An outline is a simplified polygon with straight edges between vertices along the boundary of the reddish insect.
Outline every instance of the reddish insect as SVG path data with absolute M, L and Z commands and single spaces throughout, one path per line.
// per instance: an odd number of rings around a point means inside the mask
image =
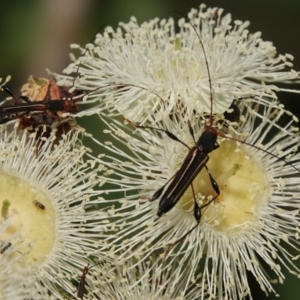
M 77 291 L 77 297 L 81 298 L 82 300 L 84 296 L 84 295 L 86 280 L 86 276 L 88 273 L 90 268 L 89 267 L 89 263 L 88 266 L 84 267 L 83 272 L 82 270 L 82 275 L 81 275 Z
M 43 113 L 45 117 L 47 114 L 53 118 L 59 119 L 58 112 L 73 112 L 77 110 L 76 103 L 80 100 L 56 99 L 50 100 L 32 101 L 26 96 L 20 96 L 19 98 L 15 98 L 10 88 L 6 86 L 2 86 L 2 89 L 14 99 L 14 105 L 0 106 L 0 123 L 5 123 L 11 120 L 25 116 L 30 116 Z
M 7 86 L 2 86 L 2 90 L 4 91 L 14 99 L 14 104 L 12 105 L 0 106 L 0 124 L 6 123 L 15 119 L 20 119 L 20 128 L 27 128 L 31 126 L 35 128 L 41 125 L 52 125 L 53 123 L 58 121 L 62 124 L 63 114 L 66 113 L 73 113 L 78 112 L 77 102 L 82 101 L 83 97 L 89 94 L 81 91 L 69 92 L 75 85 L 75 81 L 76 77 L 74 77 L 73 83 L 73 87 L 69 88 L 68 87 L 58 86 L 55 79 L 49 80 L 43 78 L 35 80 L 30 76 L 27 84 L 23 85 L 22 89 L 23 95 L 17 98 L 15 98 L 11 89 Z M 91 42 L 94 40 L 98 32 L 102 29 L 105 24 L 103 24 L 92 38 Z M 78 74 L 80 64 L 77 69 Z M 85 55 L 87 48 L 83 55 Z
M 80 278 L 77 290 L 77 298 L 78 296 L 81 300 L 82 299 L 84 298 L 84 294 L 86 291 L 85 284 L 86 286 L 86 277 L 91 269 L 97 265 L 101 264 L 99 263 L 98 263 L 90 267 L 89 266 L 89 262 L 87 266 L 83 268 L 81 277 Z

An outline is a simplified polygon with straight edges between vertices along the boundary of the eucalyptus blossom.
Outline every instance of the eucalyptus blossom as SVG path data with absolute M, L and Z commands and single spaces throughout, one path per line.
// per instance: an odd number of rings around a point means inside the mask
M 74 61 L 64 71 L 65 75 L 56 75 L 59 82 L 90 93 L 86 96 L 85 101 L 98 103 L 97 112 L 109 110 L 110 115 L 120 114 L 135 121 L 144 122 L 150 115 L 154 115 L 157 121 L 174 112 L 187 119 L 196 114 L 198 118 L 204 113 L 211 112 L 211 102 L 213 102 L 213 113 L 225 113 L 234 99 L 242 99 L 251 97 L 253 102 L 262 105 L 281 107 L 277 102 L 277 91 L 299 92 L 277 86 L 278 83 L 297 82 L 300 74 L 292 69 L 293 55 L 277 55 L 275 46 L 271 42 L 262 40 L 261 32 L 252 33 L 248 29 L 250 22 L 237 20 L 233 21 L 230 14 L 224 14 L 222 8 L 207 8 L 203 3 L 199 9 L 192 9 L 186 18 L 180 18 L 177 25 L 172 16 L 167 19 L 154 18 L 141 24 L 133 16 L 128 23 L 120 22 L 116 30 L 109 26 L 105 28 L 102 34 L 98 34 L 94 42 L 82 47 L 75 44 L 71 47 L 79 49 L 80 54 L 79 58 L 72 57 Z
M 1 195 L 0 246 L 1 252 L 0 299 L 60 299 L 76 295 L 76 286 L 74 282 L 80 283 L 78 277 L 82 274 L 84 267 L 90 264 L 90 255 L 97 253 L 97 258 L 106 261 L 105 253 L 99 249 L 102 231 L 93 231 L 92 220 L 97 220 L 101 213 L 89 210 L 89 202 L 95 198 L 98 192 L 92 188 L 96 185 L 97 169 L 92 160 L 86 162 L 86 155 L 89 151 L 81 142 L 85 132 L 79 128 L 57 138 L 55 130 L 46 138 L 37 137 L 37 132 L 30 133 L 26 130 L 20 132 L 17 128 L 7 127 L 2 125 L 0 135 L 0 183 Z M 100 268 L 96 263 L 95 269 Z
M 177 270 L 184 272 L 189 268 L 191 276 L 190 284 L 199 284 L 199 299 L 209 296 L 219 299 L 242 299 L 251 293 L 246 272 L 251 272 L 265 293 L 275 292 L 272 282 L 283 282 L 285 277 L 282 268 L 286 268 L 291 273 L 299 275 L 299 270 L 294 260 L 298 258 L 299 248 L 298 233 L 300 196 L 299 183 L 300 157 L 297 153 L 300 137 L 292 117 L 282 120 L 282 110 L 266 106 L 262 108 L 262 118 L 256 115 L 258 108 L 250 99 L 243 102 L 246 107 L 240 107 L 245 120 L 232 129 L 222 121 L 215 119 L 213 124 L 218 134 L 217 142 L 220 147 L 211 152 L 206 166 L 219 189 L 219 193 L 214 187 L 204 165 L 194 180 L 177 203 L 165 214 L 158 213 L 158 205 L 162 211 L 165 204 L 159 203 L 164 190 L 173 179 L 190 150 L 186 146 L 171 138 L 164 131 L 170 132 L 190 147 L 195 144 L 188 126 L 182 119 L 171 118 L 155 123 L 157 128 L 143 129 L 132 123 L 125 125 L 117 121 L 101 117 L 107 126 L 106 135 L 101 141 L 94 139 L 96 143 L 106 150 L 106 154 L 99 156 L 101 176 L 99 180 L 102 187 L 102 196 L 97 202 L 111 206 L 109 211 L 110 217 L 106 218 L 108 236 L 106 241 L 111 257 L 125 260 L 134 257 L 139 258 L 133 267 L 151 258 L 156 252 L 156 260 L 166 267 L 173 266 L 175 259 L 179 260 Z M 189 121 L 197 141 L 208 122 L 195 119 Z M 198 226 L 194 215 L 195 202 L 201 209 L 201 218 Z M 261 261 L 269 266 L 268 277 L 262 265 Z M 182 291 L 188 292 L 189 283 Z M 159 198 L 152 202 L 154 195 Z M 213 199 L 212 203 L 203 207 Z

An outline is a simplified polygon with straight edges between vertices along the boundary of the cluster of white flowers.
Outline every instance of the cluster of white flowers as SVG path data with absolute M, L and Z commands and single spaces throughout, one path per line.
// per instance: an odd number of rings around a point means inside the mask
M 179 33 L 172 17 L 167 20 L 156 19 L 139 25 L 134 17 L 114 30 L 109 27 L 85 48 L 75 46 L 82 54 L 65 71 L 66 75 L 56 75 L 57 83 L 87 92 L 84 103 L 94 103 L 94 107 L 80 112 L 76 116 L 99 113 L 99 121 L 105 128 L 99 140 L 75 125 L 66 133 L 59 132 L 57 127 L 46 134 L 27 128 L 22 131 L 16 126 L 1 124 L 0 131 L 1 218 L 0 223 L 0 299 L 6 299 L 149 299 L 174 300 L 252 298 L 248 275 L 252 274 L 265 293 L 275 292 L 273 283 L 285 280 L 284 269 L 300 277 L 300 270 L 294 262 L 299 256 L 300 191 L 299 187 L 300 157 L 298 150 L 300 143 L 296 117 L 286 111 L 277 98 L 277 91 L 299 92 L 277 87 L 275 83 L 297 82 L 299 74 L 291 68 L 292 55 L 278 56 L 273 45 L 262 40 L 259 33 L 251 34 L 248 30 L 249 22 L 232 21 L 229 14 L 223 16 L 223 9 L 201 7 L 192 9 L 187 20 L 178 20 Z M 84 144 L 86 138 L 93 141 L 101 152 L 96 158 Z
M 199 10 L 192 9 L 188 16 L 188 21 L 182 19 L 178 22 L 179 32 L 176 32 L 176 25 L 173 18 L 160 20 L 157 18 L 139 25 L 133 16 L 129 23 L 121 23 L 116 30 L 110 27 L 106 27 L 103 34 L 98 34 L 94 44 L 88 44 L 85 49 L 77 45 L 72 46 L 79 49 L 82 56 L 66 68 L 65 73 L 78 72 L 83 75 L 75 80 L 75 86 L 80 90 L 91 91 L 87 101 L 98 101 L 100 96 L 102 109 L 108 109 L 111 115 L 113 111 L 136 121 L 143 122 L 155 112 L 155 121 L 163 119 L 170 112 L 175 111 L 183 117 L 196 113 L 195 118 L 199 118 L 205 112 L 210 112 L 211 107 L 209 81 L 213 86 L 214 99 L 213 108 L 214 113 L 222 113 L 227 110 L 233 100 L 251 97 L 253 102 L 266 105 L 275 105 L 277 101 L 276 92 L 283 89 L 273 84 L 277 82 L 290 82 L 299 78 L 299 74 L 290 68 L 293 57 L 289 55 L 282 55 L 276 56 L 276 50 L 272 43 L 262 40 L 260 31 L 252 35 L 248 30 L 249 22 L 232 21 L 230 14 L 223 16 L 223 9 L 206 9 L 205 5 L 201 5 Z M 74 78 L 67 76 L 58 76 L 61 83 L 72 83 Z M 206 65 L 208 61 L 210 72 L 209 78 Z M 206 59 L 200 42 L 205 47 Z

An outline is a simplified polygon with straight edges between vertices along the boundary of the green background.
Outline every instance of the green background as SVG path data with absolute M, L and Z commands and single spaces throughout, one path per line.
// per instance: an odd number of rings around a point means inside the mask
M 54 72 L 61 72 L 69 63 L 69 43 L 78 43 L 83 45 L 89 42 L 103 23 L 116 27 L 119 21 L 128 22 L 130 17 L 134 16 L 141 22 L 157 17 L 168 18 L 168 12 L 174 10 L 186 15 L 192 7 L 197 8 L 201 2 L 190 0 L 179 1 L 163 0 L 108 0 L 104 1 L 98 0 L 34 0 L 18 1 L 14 0 L 8 1 L 0 0 L 0 35 L 1 39 L 0 54 L 0 77 L 6 77 L 9 73 L 13 78 L 9 85 L 17 96 L 20 88 L 31 73 L 36 77 L 46 76 L 45 68 L 49 68 Z M 251 32 L 262 31 L 262 38 L 273 42 L 279 54 L 289 53 L 295 56 L 294 68 L 300 71 L 300 46 L 299 39 L 300 19 L 299 15 L 300 9 L 300 0 L 261 0 L 243 1 L 234 0 L 220 1 L 214 0 L 205 2 L 207 6 L 224 8 L 226 13 L 231 12 L 233 19 L 250 20 L 251 24 L 249 29 Z M 284 271 L 287 277 L 283 285 L 278 284 L 273 287 L 281 295 L 280 299 L 300 300 L 300 280 Z M 300 118 L 300 94 L 280 93 L 279 98 L 285 105 L 290 110 Z M 87 127 L 90 132 L 102 135 L 96 119 L 80 120 L 82 125 Z M 278 299 L 272 293 L 268 298 L 260 290 L 255 280 L 252 280 L 253 299 Z M 289 86 L 287 87 L 300 89 L 300 86 Z

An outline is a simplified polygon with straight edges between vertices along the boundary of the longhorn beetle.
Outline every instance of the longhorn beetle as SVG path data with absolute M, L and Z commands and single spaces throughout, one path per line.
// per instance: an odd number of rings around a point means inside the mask
M 168 212 L 176 205 L 190 185 L 193 193 L 194 205 L 193 214 L 196 221 L 196 225 L 186 232 L 183 236 L 173 243 L 169 245 L 166 251 L 165 256 L 169 251 L 174 246 L 185 239 L 199 224 L 201 220 L 201 210 L 215 200 L 220 195 L 220 191 L 217 183 L 214 179 L 206 165 L 209 159 L 208 154 L 219 147 L 217 140 L 218 135 L 220 135 L 213 126 L 213 110 L 212 112 L 213 100 L 212 87 L 210 71 L 206 54 L 202 41 L 194 26 L 191 24 L 199 39 L 204 55 L 209 80 L 210 94 L 210 110 L 209 125 L 206 125 L 204 130 L 198 140 L 195 139 L 193 129 L 189 122 L 188 123 L 189 131 L 194 141 L 195 145 L 191 149 L 187 144 L 183 142 L 170 132 L 166 130 L 161 129 L 148 126 L 140 126 L 127 119 L 127 121 L 137 128 L 145 129 L 148 128 L 164 132 L 166 133 L 168 137 L 180 143 L 189 149 L 189 151 L 180 168 L 170 180 L 158 190 L 157 190 L 149 200 L 153 201 L 160 198 L 157 215 L 159 217 Z M 201 206 L 198 205 L 192 182 L 204 167 L 205 168 L 209 177 L 212 186 L 216 194 L 215 196 L 206 203 Z M 239 113 L 238 106 L 232 104 L 234 111 Z
M 49 138 L 54 126 L 56 130 L 56 136 L 58 137 L 68 132 L 72 128 L 73 124 L 72 119 L 60 114 L 67 112 L 77 112 L 77 107 L 76 103 L 82 99 L 82 95 L 77 99 L 72 98 L 73 94 L 67 92 L 64 87 L 57 86 L 55 79 L 52 79 L 48 85 L 47 92 L 42 95 L 43 100 L 32 101 L 28 96 L 20 96 L 16 99 L 10 88 L 6 86 L 2 86 L 3 90 L 14 99 L 14 103 L 11 105 L 0 106 L 0 124 L 6 123 L 12 120 L 19 119 L 18 126 L 19 129 L 25 129 L 31 132 L 36 132 L 36 155 L 38 157 L 39 149 L 44 142 L 43 137 Z M 56 99 L 53 97 L 59 97 L 64 95 L 63 99 Z
M 32 101 L 29 97 L 25 96 L 21 96 L 17 98 L 14 97 L 13 93 L 9 87 L 5 85 L 1 87 L 4 91 L 14 99 L 14 104 L 0 107 L 0 125 L 14 119 L 16 119 L 23 116 L 34 115 L 48 112 L 49 113 L 56 118 L 58 117 L 58 112 L 72 112 L 77 111 L 76 103 L 82 100 L 83 97 L 90 93 L 83 93 L 83 95 L 78 95 L 79 99 L 74 100 L 72 97 L 72 93 L 68 93 L 65 87 L 61 87 L 56 84 L 56 80 L 52 79 L 49 84 L 45 99 Z M 37 125 L 44 124 L 44 121 L 39 121 L 33 120 L 33 125 Z M 91 40 L 91 42 L 94 40 L 98 32 L 102 29 L 105 24 L 102 24 L 96 33 Z M 59 96 L 63 95 L 62 99 L 58 99 L 52 98 L 53 94 Z M 52 93 L 51 89 L 53 81 L 55 86 L 53 93 Z M 51 125 L 53 122 L 52 117 L 48 125 Z M 73 83 L 73 88 L 75 84 L 75 77 Z M 84 53 L 85 54 L 88 49 L 87 47 Z M 77 69 L 78 74 L 80 64 Z M 23 103 L 20 102 L 21 99 Z M 98 88 L 94 89 L 97 90 Z
M 5 123 L 11 120 L 19 117 L 25 115 L 45 113 L 48 112 L 57 117 L 57 112 L 61 111 L 64 112 L 68 112 L 74 110 L 76 107 L 76 102 L 81 100 L 66 100 L 68 99 L 62 100 L 63 99 L 52 100 L 32 101 L 26 96 L 20 96 L 19 98 L 15 98 L 10 88 L 6 86 L 2 86 L 2 89 L 14 99 L 14 104 L 0 107 L 0 123 Z M 20 103 L 20 99 L 24 101 L 23 103 Z
M 209 125 L 205 125 L 204 130 L 196 142 L 194 135 L 194 131 L 189 121 L 188 123 L 189 131 L 196 145 L 191 148 L 172 133 L 166 130 L 148 126 L 141 126 L 127 119 L 124 120 L 136 127 L 136 128 L 157 130 L 165 133 L 170 138 L 175 141 L 179 142 L 186 147 L 189 151 L 178 171 L 171 177 L 171 179 L 153 194 L 149 201 L 153 201 L 160 198 L 158 206 L 157 215 L 159 218 L 171 210 L 181 198 L 190 185 L 192 190 L 194 202 L 193 214 L 197 224 L 189 230 L 181 237 L 173 243 L 169 244 L 165 252 L 164 259 L 172 247 L 183 241 L 200 223 L 202 215 L 201 210 L 215 200 L 221 194 L 217 183 L 211 174 L 206 165 L 209 159 L 208 155 L 219 147 L 217 140 L 218 136 L 241 142 L 254 148 L 258 149 L 291 165 L 296 170 L 300 172 L 300 170 L 284 159 L 280 158 L 266 150 L 237 139 L 228 137 L 223 133 L 216 130 L 213 126 L 213 97 L 211 76 L 207 57 L 203 43 L 195 27 L 190 23 L 198 38 L 202 49 L 206 65 L 210 92 L 210 108 Z M 203 168 L 205 168 L 208 174 L 212 186 L 216 194 L 204 204 L 200 206 L 197 202 L 193 185 L 193 181 Z M 230 108 L 233 112 L 225 114 L 225 118 L 232 118 L 234 122 L 239 120 L 240 112 L 236 102 L 233 102 Z
M 191 148 L 185 143 L 178 139 L 175 135 L 168 131 L 147 126 L 140 126 L 128 120 L 127 121 L 132 124 L 137 128 L 142 128 L 144 129 L 149 128 L 165 132 L 169 138 L 179 142 L 189 149 L 189 153 L 187 155 L 178 171 L 171 179 L 170 185 L 169 181 L 153 194 L 149 201 L 153 201 L 160 198 L 157 215 L 159 217 L 168 212 L 173 208 L 187 190 L 190 185 L 192 189 L 194 202 L 194 208 L 193 213 L 196 220 L 197 224 L 193 227 L 179 239 L 174 243 L 169 245 L 166 254 L 168 253 L 171 248 L 186 238 L 199 224 L 201 220 L 201 209 L 205 207 L 215 200 L 220 194 L 219 188 L 217 183 L 212 176 L 206 165 L 209 159 L 208 154 L 219 147 L 217 140 L 218 133 L 211 125 L 207 125 L 196 143 L 193 130 L 189 122 L 188 124 L 189 130 L 195 143 L 195 146 Z M 216 194 L 213 198 L 200 207 L 197 202 L 192 182 L 204 167 L 208 174 L 212 186 Z

